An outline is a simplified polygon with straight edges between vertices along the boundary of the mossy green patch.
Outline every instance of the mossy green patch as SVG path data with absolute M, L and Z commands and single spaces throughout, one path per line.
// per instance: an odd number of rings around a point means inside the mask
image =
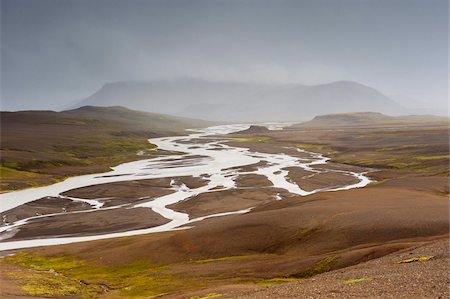
M 248 256 L 226 256 L 228 257 L 224 257 L 216 258 L 206 259 L 195 261 L 197 263 L 202 263 L 219 262 L 235 260 L 238 260 L 248 258 Z
M 324 151 L 328 152 L 332 151 L 330 147 L 328 145 L 322 144 L 316 144 L 302 143 L 296 145 L 298 148 L 309 151 L 326 152 Z
M 425 147 L 424 145 L 416 144 L 404 144 L 394 147 L 389 147 L 379 148 L 374 151 L 379 152 L 387 152 L 403 150 L 411 149 L 415 149 L 423 147 Z
M 435 257 L 433 256 L 426 256 L 424 257 L 419 257 L 413 258 L 402 260 L 397 262 L 398 264 L 407 263 L 418 262 L 422 262 L 427 261 Z
M 38 273 L 31 275 L 22 275 L 18 278 L 22 280 L 23 284 L 22 289 L 29 295 L 35 296 L 66 297 L 72 297 L 91 298 L 101 293 L 101 290 L 94 287 L 85 286 L 80 282 L 55 273 Z
M 396 161 L 395 158 L 386 158 L 382 159 L 368 154 L 363 155 L 365 156 L 361 155 L 360 157 L 349 157 L 345 155 L 340 156 L 336 160 L 340 163 L 359 166 L 372 168 L 373 167 L 381 167 L 390 163 Z
M 60 256 L 50 257 L 24 253 L 20 253 L 15 256 L 7 257 L 0 261 L 13 263 L 26 269 L 33 271 L 33 275 L 22 281 L 22 289 L 30 295 L 39 296 L 66 296 L 70 295 L 79 298 L 90 298 L 104 292 L 109 292 L 118 298 L 147 298 L 164 294 L 177 290 L 202 287 L 206 284 L 197 278 L 178 277 L 171 275 L 166 266 L 153 263 L 147 260 L 137 261 L 115 265 L 103 265 L 84 260 L 80 260 L 75 256 Z
M 414 166 L 418 166 L 420 164 L 413 162 L 398 162 L 396 163 L 392 163 L 388 164 L 389 167 L 397 169 L 410 169 L 414 167 Z
M 259 286 L 269 286 L 282 283 L 295 281 L 299 280 L 299 278 L 287 277 L 278 277 L 276 278 L 266 279 L 258 281 L 255 283 Z
M 363 277 L 363 278 L 352 279 L 346 280 L 343 281 L 344 284 L 352 284 L 361 282 L 370 280 L 370 278 L 367 278 Z
M 435 156 L 420 156 L 414 157 L 414 159 L 424 161 L 435 160 L 439 160 L 450 159 L 450 155 L 437 155 Z
M 307 237 L 317 230 L 317 228 L 313 227 L 309 227 L 311 228 L 300 228 L 295 231 L 295 233 L 294 238 L 299 241 Z
M 55 183 L 64 179 L 64 177 L 60 178 L 55 178 L 50 175 L 27 171 L 18 170 L 2 166 L 0 166 L 0 179 L 1 192 L 5 192 L 13 190 L 35 187 L 43 186 L 49 184 Z
M 23 266 L 27 266 L 34 270 L 42 271 L 46 271 L 53 270 L 59 272 L 59 271 L 70 270 L 83 265 L 82 261 L 78 260 L 73 256 L 64 256 L 48 257 L 26 254 L 28 253 L 19 253 L 13 256 L 7 257 L 3 260 L 8 261 L 12 261 Z
M 2 167 L 7 168 L 5 169 L 15 170 L 19 165 L 19 163 L 17 162 L 2 162 Z
M 224 296 L 224 294 L 216 293 L 210 293 L 208 294 L 207 294 L 203 296 L 195 296 L 188 298 L 191 299 L 209 299 L 216 298 Z
M 2 165 L 4 166 L 0 166 L 0 175 L 2 179 L 11 178 L 24 178 L 22 179 L 31 178 L 36 178 L 41 176 L 40 174 L 32 172 L 18 170 Z
M 244 143 L 242 142 L 255 143 L 264 143 L 269 142 L 273 139 L 271 137 L 265 136 L 253 136 L 244 138 L 240 137 L 232 137 L 232 142 L 239 142 Z
M 123 154 L 125 155 L 136 154 L 137 151 L 152 149 L 156 147 L 154 144 L 149 144 L 146 138 L 137 136 L 116 136 L 105 134 L 100 134 L 82 138 L 81 137 L 79 143 L 67 145 L 65 144 L 57 144 L 53 146 L 55 152 L 63 153 L 79 159 L 93 159 L 101 157 L 106 157 L 112 155 L 119 155 Z
M 295 278 L 304 278 L 311 277 L 315 275 L 329 271 L 330 271 L 335 262 L 337 261 L 338 257 L 334 256 L 330 256 L 323 259 L 306 270 L 301 272 L 290 275 L 290 277 Z

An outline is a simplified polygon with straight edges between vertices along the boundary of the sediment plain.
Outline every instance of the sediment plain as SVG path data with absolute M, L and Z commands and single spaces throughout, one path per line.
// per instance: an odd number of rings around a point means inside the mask
M 0 244 L 23 241 L 33 236 L 57 239 L 83 235 L 97 235 L 160 227 L 168 228 L 155 233 L 37 248 L 4 251 L 3 255 L 14 254 L 1 259 L 2 270 L 2 297 L 33 296 L 88 298 L 142 298 L 156 296 L 167 298 L 246 298 L 249 293 L 287 297 L 295 291 L 300 296 L 311 286 L 325 293 L 308 293 L 326 298 L 346 287 L 344 280 L 368 278 L 351 284 L 355 286 L 381 282 L 382 270 L 388 275 L 401 265 L 382 261 L 402 259 L 405 252 L 412 256 L 436 256 L 419 264 L 438 271 L 448 259 L 441 249 L 448 237 L 448 121 L 439 119 L 390 121 L 378 120 L 352 127 L 343 120 L 328 128 L 323 118 L 319 124 L 297 125 L 280 130 L 250 129 L 240 133 L 236 128 L 227 132 L 211 130 L 193 138 L 172 143 L 173 148 L 188 148 L 196 153 L 176 158 L 169 156 L 159 157 L 149 169 L 170 173 L 176 168 L 175 175 L 158 178 L 151 177 L 125 180 L 120 176 L 102 178 L 113 181 L 63 191 L 55 212 L 55 198 L 47 198 L 21 205 L 2 214 L 7 221 L 18 221 L 44 213 L 60 213 L 51 217 L 39 217 L 17 227 L 18 232 L 10 233 Z M 426 288 L 429 295 L 441 294 L 446 289 L 440 279 L 433 290 Z M 167 205 L 152 205 L 156 198 L 178 199 Z M 352 271 L 370 266 L 373 272 L 363 275 Z M 375 295 L 386 294 L 395 284 L 388 284 Z M 412 287 L 416 279 L 401 281 L 404 288 Z M 405 275 L 419 275 L 414 265 Z M 100 217 L 80 217 L 75 225 L 76 215 L 104 215 Z M 217 156 L 201 153 L 207 145 L 207 152 L 215 152 Z M 190 167 L 196 170 L 188 176 L 185 170 Z M 222 164 L 214 166 L 217 159 L 224 159 Z M 233 161 L 226 152 L 231 152 L 237 160 Z M 140 217 L 132 217 L 130 211 L 138 213 Z M 214 172 L 205 172 L 213 164 Z M 63 234 L 59 232 L 51 226 L 62 228 Z M 80 198 L 86 201 L 76 201 L 69 198 Z M 338 277 L 335 273 L 350 273 Z

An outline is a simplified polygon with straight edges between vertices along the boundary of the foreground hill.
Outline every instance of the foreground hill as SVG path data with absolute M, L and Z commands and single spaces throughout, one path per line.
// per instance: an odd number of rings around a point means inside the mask
M 220 82 L 186 79 L 161 81 L 119 82 L 104 85 L 98 92 L 74 106 L 93 105 L 100 106 L 123 105 L 145 111 L 155 111 L 204 119 L 228 121 L 286 121 L 306 119 L 320 114 L 363 111 L 372 111 L 390 114 L 404 114 L 406 109 L 378 91 L 372 88 L 356 82 L 348 81 L 341 81 L 311 86 L 296 84 L 278 85 Z
M 407 299 L 414 298 L 442 298 L 449 294 L 447 278 L 450 269 L 449 258 L 449 247 L 448 238 L 398 252 L 367 262 L 347 268 L 319 275 L 312 279 L 307 279 L 280 285 L 255 288 L 243 291 L 238 291 L 228 294 L 221 298 L 275 298 L 284 299 L 293 298 L 293 294 L 300 298 L 403 298 Z
M 2 190 L 18 189 L 39 184 L 47 184 L 68 176 L 107 170 L 109 166 L 138 158 L 136 152 L 152 149 L 152 145 L 146 140 L 151 137 L 183 134 L 184 129 L 207 126 L 211 123 L 202 121 L 159 114 L 131 110 L 121 107 L 98 107 L 86 106 L 77 109 L 60 112 L 48 111 L 35 111 L 1 112 L 1 160 Z

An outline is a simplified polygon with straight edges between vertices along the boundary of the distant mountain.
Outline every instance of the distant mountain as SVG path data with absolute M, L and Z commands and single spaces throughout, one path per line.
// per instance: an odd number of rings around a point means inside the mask
M 326 84 L 310 86 L 297 85 L 284 87 L 272 90 L 263 94 L 258 94 L 245 103 L 255 103 L 253 107 L 241 108 L 244 113 L 252 112 L 252 116 L 257 117 L 258 115 L 271 116 L 275 116 L 275 120 L 292 120 L 307 119 L 317 115 L 334 113 L 353 112 L 369 111 L 385 113 L 391 115 L 402 114 L 406 109 L 401 106 L 378 91 L 374 89 L 358 83 L 349 81 L 339 81 Z M 239 115 L 239 111 L 235 112 Z
M 145 111 L 171 114 L 176 115 L 185 115 L 184 111 L 189 107 L 193 105 L 204 105 L 208 111 L 209 105 L 226 105 L 231 101 L 248 97 L 269 87 L 265 85 L 222 82 L 214 82 L 201 80 L 185 79 L 178 79 L 176 80 L 144 81 L 129 81 L 106 84 L 98 91 L 91 96 L 75 105 L 72 108 L 89 105 L 94 106 L 125 106 L 134 109 Z M 186 114 L 191 118 L 193 115 Z
M 405 113 L 405 108 L 373 88 L 351 81 L 342 81 L 310 86 L 295 84 L 280 85 L 221 82 L 187 79 L 180 80 L 125 82 L 118 82 L 105 85 L 96 93 L 79 103 L 75 107 L 87 105 L 106 106 L 122 105 L 135 109 L 210 120 L 227 121 L 286 121 L 307 119 L 320 114 L 367 111 L 381 112 L 392 115 Z

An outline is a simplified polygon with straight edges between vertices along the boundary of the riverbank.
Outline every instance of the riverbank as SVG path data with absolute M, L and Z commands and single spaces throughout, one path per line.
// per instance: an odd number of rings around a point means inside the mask
M 5 203 L 1 208 L 4 223 L 1 236 L 3 241 L 0 245 L 3 250 L 38 246 L 51 245 L 149 233 L 168 231 L 182 226 L 199 217 L 209 218 L 226 213 L 240 213 L 245 210 L 267 202 L 282 199 L 281 192 L 287 197 L 297 194 L 303 196 L 319 192 L 342 190 L 364 187 L 371 181 L 361 173 L 340 169 L 326 168 L 327 157 L 297 148 L 292 149 L 295 155 L 263 153 L 223 144 L 229 138 L 222 135 L 244 130 L 249 125 L 223 125 L 204 129 L 188 136 L 154 138 L 149 141 L 157 145 L 159 150 L 184 153 L 123 164 L 107 173 L 74 177 L 62 182 L 50 186 L 0 195 L 0 199 Z M 153 191 L 153 196 L 130 198 L 124 202 L 124 198 L 120 196 L 120 189 L 115 188 L 116 194 L 97 192 L 96 188 L 117 182 L 138 182 L 145 179 L 149 184 L 147 190 Z M 332 172 L 335 177 L 352 177 L 349 181 L 329 180 L 329 186 L 305 191 L 292 179 L 295 175 L 289 175 L 288 168 L 300 168 L 312 175 L 297 179 L 307 182 L 315 175 Z M 150 226 L 149 220 L 116 222 L 122 218 L 125 220 L 129 211 L 135 208 L 147 208 L 168 221 L 164 223 L 156 221 Z M 241 175 L 251 175 L 266 179 L 270 184 L 265 197 L 261 198 L 261 186 L 255 185 L 245 190 L 236 189 L 236 181 Z M 104 225 L 93 229 L 88 217 L 106 213 L 116 221 L 103 221 Z M 81 210 L 67 211 L 67 200 L 84 203 L 93 203 L 93 207 L 85 207 Z M 52 199 L 52 213 L 47 216 L 45 207 L 35 202 L 42 198 Z M 155 193 L 157 187 L 148 180 L 165 179 L 164 194 Z M 86 188 L 94 189 L 87 193 L 101 194 L 95 198 L 78 198 Z M 82 226 L 73 226 L 73 220 L 83 217 Z M 224 194 L 233 189 L 237 192 L 228 199 Z M 246 202 L 234 200 L 236 196 L 252 199 Z M 257 165 L 252 171 L 239 168 Z M 61 211 L 54 213 L 54 208 L 62 205 Z M 326 166 L 322 169 L 314 169 L 316 165 Z M 34 211 L 40 215 L 28 217 Z M 202 213 L 191 211 L 193 206 Z M 205 204 L 204 196 L 211 198 Z M 196 186 L 192 186 L 193 179 L 197 181 Z M 186 178 L 191 180 L 190 188 Z M 41 239 L 30 241 L 26 238 Z M 12 223 L 7 220 L 16 218 Z

